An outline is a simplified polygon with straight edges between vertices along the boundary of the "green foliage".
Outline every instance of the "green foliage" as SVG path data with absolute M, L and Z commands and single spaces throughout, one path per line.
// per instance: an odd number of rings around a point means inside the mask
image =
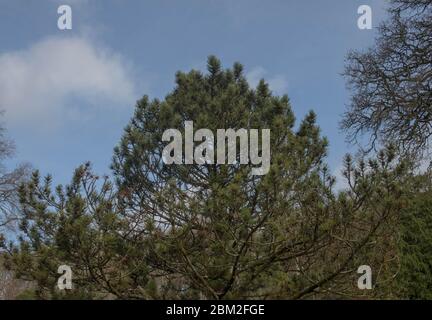
M 410 166 L 398 158 L 390 146 L 372 160 L 345 158 L 345 175 L 350 188 L 337 195 L 333 190 L 334 180 L 325 164 L 327 140 L 321 136 L 315 114 L 311 111 L 296 127 L 288 96 L 274 96 L 263 79 L 256 88 L 251 88 L 243 75 L 243 67 L 237 63 L 230 69 L 223 70 L 219 59 L 209 57 L 207 75 L 194 70 L 188 73 L 177 72 L 175 89 L 163 99 L 150 101 L 147 95 L 137 102 L 135 113 L 115 150 L 112 167 L 115 179 L 115 186 L 108 179 L 94 176 L 88 164 L 78 168 L 70 185 L 52 190 L 50 176 L 41 182 L 37 171 L 31 181 L 21 187 L 20 196 L 23 215 L 19 243 L 4 244 L 8 253 L 7 266 L 21 278 L 35 282 L 36 298 L 59 299 L 81 298 L 160 299 L 206 298 L 219 299 L 262 298 L 378 297 L 387 292 L 386 281 L 392 277 L 391 268 L 379 280 L 380 286 L 372 293 L 361 292 L 356 288 L 355 271 L 359 265 L 371 264 L 375 270 L 385 269 L 395 252 L 393 227 L 399 213 L 406 205 Z M 271 165 L 268 175 L 256 176 L 251 174 L 252 164 L 165 165 L 162 159 L 162 134 L 167 129 L 184 130 L 184 121 L 194 121 L 195 128 L 222 129 L 271 129 Z M 73 291 L 60 292 L 56 289 L 57 267 L 68 264 L 73 270 Z
M 147 233 L 150 253 L 155 258 L 149 260 L 149 268 L 154 272 L 164 272 L 171 286 L 170 297 L 192 297 L 223 298 L 229 293 L 234 297 L 247 296 L 256 290 L 269 291 L 263 286 L 261 273 L 297 252 L 315 247 L 317 224 L 330 218 L 332 212 L 325 212 L 316 220 L 305 218 L 330 197 L 331 177 L 322 178 L 327 141 L 320 136 L 320 131 L 316 124 L 316 115 L 312 112 L 301 122 L 298 131 L 294 130 L 294 118 L 287 96 L 279 97 L 273 96 L 266 83 L 262 80 L 256 89 L 250 88 L 242 73 L 242 66 L 236 63 L 232 69 L 223 70 L 220 61 L 212 56 L 208 60 L 208 74 L 204 75 L 197 71 L 176 74 L 176 88 L 162 101 L 157 100 L 151 101 L 146 97 L 138 102 L 135 114 L 115 152 L 113 167 L 124 205 L 140 222 L 137 232 Z M 271 129 L 271 169 L 267 176 L 260 177 L 250 175 L 251 165 L 164 165 L 161 158 L 163 147 L 161 139 L 164 130 L 174 128 L 183 131 L 185 121 L 194 121 L 194 128 L 208 128 L 214 132 L 218 129 L 239 128 Z M 302 215 L 304 223 L 295 224 L 295 220 Z M 152 232 L 147 232 L 146 225 L 153 225 Z
M 121 282 L 120 273 L 114 270 L 122 265 L 117 251 L 126 250 L 118 232 L 121 228 L 119 219 L 115 212 L 114 195 L 111 184 L 105 178 L 99 183 L 100 178 L 91 174 L 88 163 L 76 170 L 72 183 L 64 188 L 60 186 L 53 192 L 51 186 L 51 177 L 47 176 L 42 183 L 38 172 L 34 173 L 30 182 L 19 189 L 23 215 L 20 226 L 21 233 L 18 246 L 12 243 L 5 245 L 5 249 L 10 253 L 5 263 L 7 267 L 12 268 L 19 278 L 34 282 L 36 286 L 34 293 L 37 298 L 75 298 L 104 297 L 99 295 L 99 291 L 104 291 L 113 281 L 117 284 Z M 60 265 L 67 265 L 72 268 L 74 284 L 78 289 L 71 292 L 59 292 L 56 285 L 59 275 L 56 271 Z M 100 184 L 99 190 L 96 185 Z
M 408 299 L 432 299 L 432 197 L 432 192 L 428 190 L 415 195 L 411 201 L 409 207 L 402 211 L 401 218 L 400 231 L 401 235 L 399 243 L 400 257 L 400 270 L 397 278 L 402 297 Z

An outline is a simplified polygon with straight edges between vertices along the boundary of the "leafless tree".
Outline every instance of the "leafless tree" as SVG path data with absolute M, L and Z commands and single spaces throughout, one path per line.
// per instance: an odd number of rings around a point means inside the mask
M 432 134 L 432 0 L 392 0 L 389 12 L 391 16 L 389 20 L 382 24 L 379 29 L 379 36 L 374 47 L 364 52 L 356 51 L 349 53 L 344 74 L 348 82 L 348 86 L 353 93 L 349 110 L 345 114 L 341 127 L 349 132 L 349 141 L 356 141 L 365 134 L 371 134 L 368 146 L 371 151 L 377 144 L 391 142 L 397 145 L 402 152 L 418 156 L 426 154 L 429 150 Z
M 30 170 L 30 165 L 26 164 L 18 165 L 14 170 L 8 170 L 3 161 L 14 156 L 15 147 L 13 142 L 7 137 L 5 128 L 0 123 L 0 231 L 13 228 L 18 218 L 18 193 L 17 193 L 19 185 L 26 179 Z
M 3 240 L 2 232 L 12 233 L 19 219 L 18 194 L 18 187 L 26 178 L 29 172 L 30 166 L 26 164 L 17 166 L 14 170 L 8 170 L 3 161 L 14 156 L 15 147 L 13 142 L 7 138 L 5 127 L 0 125 L 0 241 Z M 3 265 L 2 253 L 0 250 L 0 300 L 16 299 L 17 295 L 27 288 L 29 283 L 15 279 L 13 272 L 5 269 Z
M 17 298 L 23 291 L 31 287 L 31 283 L 16 279 L 12 271 L 7 270 L 1 266 L 2 261 L 0 257 L 0 300 L 12 300 Z

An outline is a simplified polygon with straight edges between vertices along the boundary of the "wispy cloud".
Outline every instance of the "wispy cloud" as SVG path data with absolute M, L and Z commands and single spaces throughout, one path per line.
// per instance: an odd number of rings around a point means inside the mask
M 336 191 L 345 191 L 349 189 L 349 185 L 347 180 L 343 173 L 345 169 L 344 165 L 342 164 L 338 166 L 337 166 L 335 170 L 333 171 L 333 175 L 336 179 L 335 188 Z
M 275 93 L 280 95 L 287 94 L 288 85 L 288 81 L 284 75 L 273 75 L 275 76 L 268 75 L 268 72 L 262 67 L 255 67 L 250 71 L 246 73 L 246 77 L 248 81 L 251 86 L 256 87 L 260 80 L 264 78 L 269 85 L 270 89 Z
M 61 119 L 73 114 L 80 116 L 84 112 L 83 107 L 98 108 L 111 108 L 115 106 L 131 105 L 135 97 L 134 82 L 131 75 L 130 69 L 124 59 L 119 55 L 83 37 L 52 37 L 40 41 L 25 50 L 4 53 L 0 55 L 0 109 L 5 110 L 7 121 L 13 124 L 27 124 L 39 119 L 56 118 Z M 71 101 L 76 100 L 80 101 L 78 110 Z

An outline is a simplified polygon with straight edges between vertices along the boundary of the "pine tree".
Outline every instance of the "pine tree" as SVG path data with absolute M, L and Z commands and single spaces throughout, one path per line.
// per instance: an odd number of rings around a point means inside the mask
M 145 242 L 149 255 L 147 262 L 151 275 L 163 275 L 156 287 L 163 288 L 162 297 L 214 298 L 281 297 L 285 298 L 307 296 L 337 278 L 357 257 L 387 217 L 376 217 L 376 213 L 388 215 L 398 209 L 398 201 L 385 203 L 381 207 L 371 195 L 365 199 L 366 183 L 375 183 L 376 187 L 389 188 L 391 184 L 382 185 L 385 171 L 391 170 L 389 165 L 394 159 L 391 152 L 384 153 L 381 160 L 384 164 L 368 171 L 363 164 L 358 177 L 351 177 L 355 183 L 351 192 L 340 202 L 331 191 L 333 181 L 325 164 L 327 140 L 321 137 L 315 114 L 310 112 L 295 131 L 295 120 L 287 96 L 279 97 L 273 95 L 263 79 L 256 88 L 250 88 L 242 73 L 243 66 L 236 63 L 232 69 L 222 70 L 220 61 L 211 56 L 208 60 L 208 75 L 195 71 L 176 74 L 176 88 L 162 101 L 144 98 L 138 102 L 135 114 L 115 152 L 113 167 L 123 205 L 127 210 L 135 229 L 130 236 L 130 242 Z M 251 176 L 251 165 L 165 165 L 162 158 L 163 145 L 161 141 L 164 130 L 171 128 L 183 130 L 185 121 L 193 121 L 196 128 L 209 128 L 214 132 L 220 128 L 246 128 L 271 129 L 271 169 L 265 176 Z M 369 233 L 359 235 L 355 227 L 361 223 Z M 360 243 L 353 256 L 350 241 L 356 241 Z M 320 286 L 309 285 L 313 278 Z
M 359 265 L 369 264 L 377 271 L 388 265 L 387 257 L 393 254 L 392 226 L 406 199 L 406 178 L 410 168 L 397 158 L 391 148 L 385 150 L 375 159 L 354 161 L 347 156 L 345 173 L 350 189 L 337 195 L 332 189 L 334 181 L 325 163 L 327 140 L 322 137 L 312 111 L 296 127 L 288 96 L 276 97 L 263 79 L 256 88 L 251 88 L 243 75 L 243 67 L 237 63 L 230 69 L 224 70 L 218 58 L 209 57 L 207 75 L 194 70 L 188 73 L 177 72 L 175 89 L 162 100 L 151 100 L 146 96 L 138 101 L 135 112 L 114 152 L 113 165 L 115 184 L 111 184 L 108 178 L 95 177 L 88 164 L 78 168 L 70 185 L 52 190 L 50 176 L 42 182 L 37 171 L 32 180 L 21 188 L 21 205 L 24 215 L 21 221 L 21 236 L 18 243 L 3 243 L 7 253 L 6 266 L 21 278 L 35 283 L 35 295 L 40 298 L 88 298 L 159 299 L 208 298 L 215 299 L 264 298 L 377 297 L 387 291 L 361 292 L 356 288 L 356 271 Z M 195 129 L 270 129 L 271 162 L 269 172 L 264 175 L 252 175 L 253 163 L 241 164 L 166 164 L 163 158 L 164 143 L 162 136 L 166 129 L 177 129 L 184 135 L 185 121 L 193 121 Z M 61 264 L 72 267 L 74 290 L 60 292 L 56 287 L 57 269 Z
M 397 284 L 400 291 L 400 297 L 406 299 L 432 299 L 432 254 L 430 250 L 432 246 L 432 205 L 431 176 L 430 173 L 415 178 L 420 187 L 410 200 L 409 205 L 402 212 L 400 222 L 400 238 L 398 243 L 400 266 L 397 278 Z

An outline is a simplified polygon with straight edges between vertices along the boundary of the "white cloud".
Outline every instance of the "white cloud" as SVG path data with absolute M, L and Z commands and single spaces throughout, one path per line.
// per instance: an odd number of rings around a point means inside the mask
M 269 84 L 270 90 L 279 95 L 287 94 L 288 85 L 288 81 L 284 75 L 277 75 L 270 77 L 267 76 L 268 72 L 262 67 L 256 67 L 246 74 L 246 78 L 251 86 L 256 87 L 261 79 L 264 78 L 267 83 Z
M 349 185 L 347 180 L 345 176 L 343 174 L 343 170 L 344 172 L 345 168 L 343 164 L 341 164 L 334 170 L 333 175 L 336 179 L 335 188 L 336 191 L 345 191 L 349 189 Z
M 134 84 L 127 65 L 120 55 L 115 54 L 105 48 L 97 46 L 88 39 L 80 37 L 69 37 L 65 38 L 56 37 L 45 39 L 24 50 L 0 54 L 0 109 L 6 110 L 6 118 L 8 122 L 23 124 L 31 123 L 35 120 L 57 117 L 60 119 L 75 114 L 84 112 L 83 107 L 102 108 L 109 108 L 115 106 L 123 106 L 132 104 L 134 99 Z M 72 103 L 73 98 L 81 102 L 79 108 Z

